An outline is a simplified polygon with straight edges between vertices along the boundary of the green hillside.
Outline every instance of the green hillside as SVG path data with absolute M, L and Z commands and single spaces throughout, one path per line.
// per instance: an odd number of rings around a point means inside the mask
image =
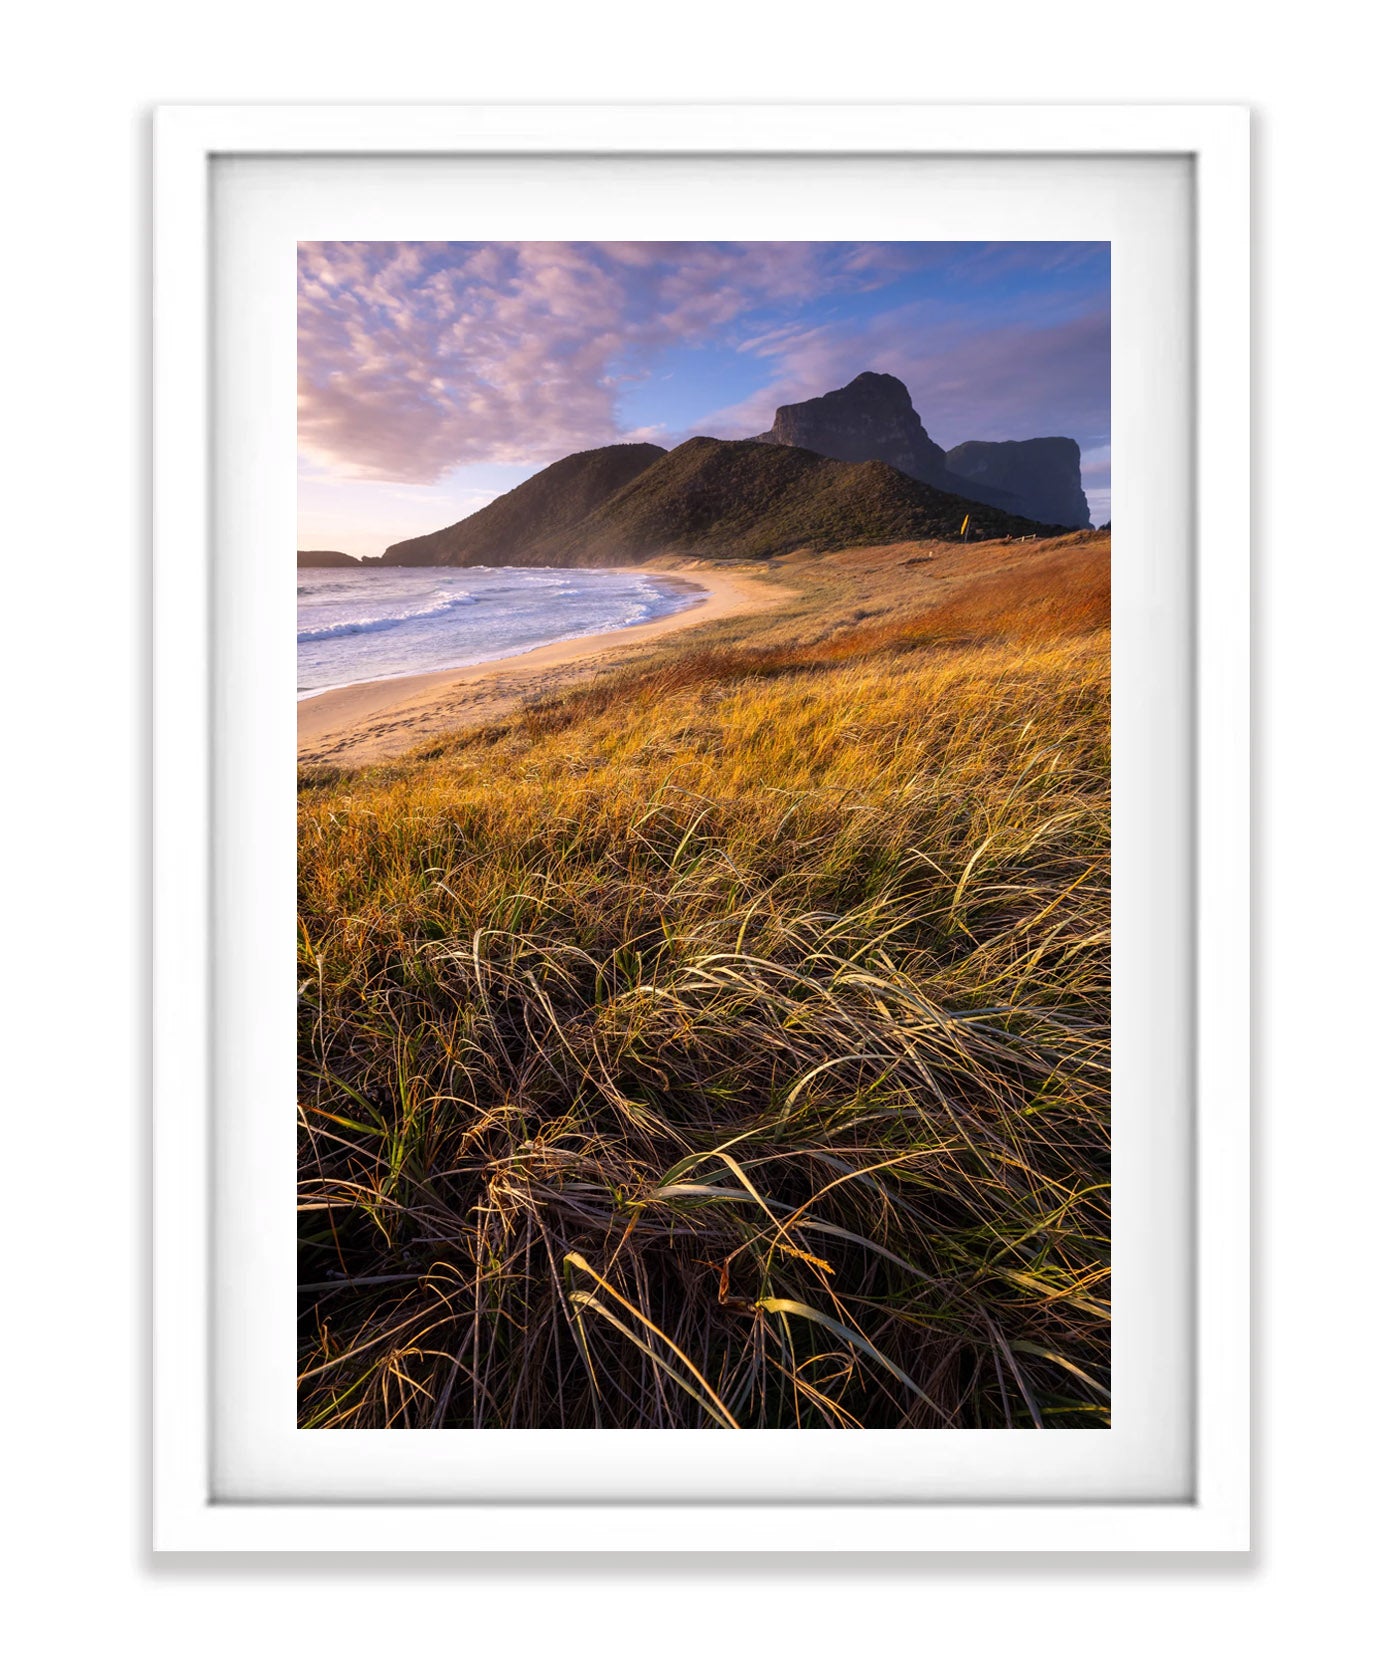
M 926 485 L 880 461 L 847 463 L 789 446 L 695 437 L 668 453 L 649 444 L 620 445 L 566 457 L 449 529 L 390 546 L 382 565 L 628 564 L 677 553 L 709 558 L 760 558 L 802 549 L 821 552 L 898 542 L 1055 535 L 1061 528 L 1034 522 Z
M 594 511 L 611 496 L 665 454 L 657 445 L 641 443 L 616 445 L 577 453 L 559 460 L 473 514 L 446 529 L 389 546 L 381 564 L 422 566 L 519 564 L 552 559 L 551 542 Z
M 662 457 L 562 538 L 559 557 L 572 561 L 642 561 L 671 552 L 707 557 L 764 557 L 805 548 L 817 552 L 902 541 L 947 539 L 959 535 L 966 517 L 969 538 L 1054 534 L 1058 528 L 1041 525 L 927 486 L 881 462 L 846 463 L 782 445 L 694 438 Z

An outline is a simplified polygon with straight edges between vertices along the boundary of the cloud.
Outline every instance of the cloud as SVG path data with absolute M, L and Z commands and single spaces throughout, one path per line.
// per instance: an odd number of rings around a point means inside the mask
M 1107 440 L 1108 338 L 1099 248 L 1086 246 L 734 244 L 621 242 L 597 244 L 308 244 L 299 248 L 299 447 L 312 472 L 335 479 L 434 485 L 468 464 L 538 462 L 626 438 L 673 441 L 699 430 L 740 437 L 767 428 L 775 406 L 835 388 L 866 368 L 897 373 L 908 385 L 931 435 L 941 443 L 1065 431 L 1089 445 Z M 707 372 L 667 384 L 668 421 L 636 411 L 633 392 L 672 373 L 676 356 L 699 351 Z
M 675 343 L 703 342 L 763 302 L 810 299 L 823 286 L 823 248 L 803 246 L 501 244 L 486 247 L 364 244 L 304 244 L 299 251 L 299 439 L 304 457 L 345 476 L 430 483 L 464 461 L 543 459 L 634 435 L 618 422 L 618 399 L 628 358 Z
M 617 326 L 623 303 L 621 287 L 599 262 L 575 246 L 540 246 L 472 248 L 360 245 L 302 247 L 299 322 L 299 442 L 304 456 L 345 475 L 429 483 L 464 461 L 545 458 L 606 439 L 616 430 L 608 369 L 623 343 Z
M 747 343 L 748 350 L 775 363 L 775 376 L 741 402 L 704 417 L 698 428 L 722 436 L 745 436 L 769 427 L 775 407 L 835 389 L 866 370 L 894 373 L 904 381 L 929 435 L 946 448 L 965 441 L 1069 435 L 1091 448 L 1109 433 L 1109 322 L 1107 310 L 1093 305 L 1067 319 L 989 326 L 961 318 L 934 322 L 918 309 L 882 316 L 855 330 L 845 326 L 777 329 Z
M 1110 482 L 1111 464 L 1111 452 L 1109 446 L 1105 445 L 1092 449 L 1083 451 L 1081 457 L 1081 471 L 1085 486 L 1105 486 Z
M 1091 518 L 1096 525 L 1104 524 L 1111 516 L 1111 448 L 1106 444 L 1081 453 L 1081 473 L 1083 486 L 1089 505 Z

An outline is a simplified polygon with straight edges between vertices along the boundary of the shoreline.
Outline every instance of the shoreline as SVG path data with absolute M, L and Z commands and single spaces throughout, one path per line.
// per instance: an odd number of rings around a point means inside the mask
M 394 673 L 380 677 L 364 678 L 298 694 L 297 703 L 299 707 L 309 701 L 350 688 L 366 688 L 381 684 L 445 677 L 451 674 L 495 665 L 568 643 L 587 639 L 591 636 L 612 633 L 600 631 L 555 639 L 518 653 L 490 657 L 467 664 L 457 664 L 416 671 Z M 587 570 L 616 575 L 634 575 L 659 578 L 664 575 L 668 583 L 676 583 L 687 595 L 707 594 L 706 586 L 695 579 L 649 569 L 617 567 L 598 567 Z M 697 603 L 683 601 L 666 612 L 621 629 L 643 629 L 691 610 Z
M 618 629 L 558 640 L 521 654 L 429 672 L 369 680 L 319 692 L 297 701 L 297 753 L 299 763 L 356 766 L 388 759 L 452 727 L 466 728 L 497 716 L 568 678 L 581 681 L 596 674 L 605 655 L 777 602 L 790 592 L 748 577 L 699 567 L 689 574 L 664 563 L 660 565 L 601 568 L 620 574 L 662 577 L 706 593 L 661 617 Z

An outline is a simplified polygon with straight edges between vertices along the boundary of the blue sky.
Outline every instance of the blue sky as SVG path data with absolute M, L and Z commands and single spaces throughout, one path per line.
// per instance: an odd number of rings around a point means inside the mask
M 966 440 L 1069 434 L 1082 446 L 1086 490 L 1096 524 L 1109 518 L 1109 249 L 1104 244 L 359 244 L 302 245 L 299 254 L 300 547 L 378 554 L 388 543 L 459 520 L 562 454 L 619 441 L 650 440 L 668 447 L 694 434 L 741 438 L 767 428 L 776 405 L 821 394 L 870 369 L 903 379 L 931 437 L 947 449 Z

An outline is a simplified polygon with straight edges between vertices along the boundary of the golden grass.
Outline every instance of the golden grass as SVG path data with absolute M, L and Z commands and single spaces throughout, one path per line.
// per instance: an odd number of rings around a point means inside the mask
M 376 770 L 309 775 L 302 796 L 301 1420 L 305 1426 L 860 1427 L 1103 1425 L 1108 1419 L 1108 675 L 1106 543 L 1066 546 L 917 586 L 890 556 L 869 618 L 826 609 L 819 636 L 795 616 L 784 637 L 703 642 Z

